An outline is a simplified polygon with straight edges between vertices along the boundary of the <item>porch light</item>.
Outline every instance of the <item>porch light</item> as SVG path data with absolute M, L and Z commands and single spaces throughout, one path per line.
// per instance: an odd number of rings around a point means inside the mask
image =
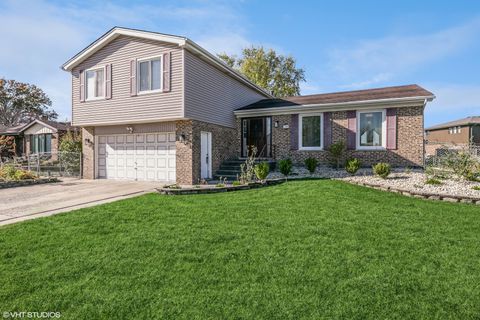
M 186 135 L 183 133 L 178 135 L 178 140 L 183 143 L 185 143 L 186 139 Z
M 274 127 L 277 128 L 278 128 L 279 122 L 277 121 L 274 122 Z

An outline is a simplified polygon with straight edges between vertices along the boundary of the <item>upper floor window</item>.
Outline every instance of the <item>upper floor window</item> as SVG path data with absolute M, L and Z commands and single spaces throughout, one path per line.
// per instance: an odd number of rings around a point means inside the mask
M 357 122 L 358 129 L 357 132 L 357 149 L 381 149 L 385 148 L 386 144 L 386 115 L 385 110 L 377 110 L 373 111 L 358 111 Z
M 322 118 L 322 114 L 306 114 L 304 115 L 299 115 L 299 149 L 304 150 L 321 150 L 323 146 L 322 141 L 322 133 L 323 129 Z
M 100 98 L 103 98 L 105 95 L 105 85 L 104 68 L 98 69 L 86 70 L 86 99 L 89 100 Z
M 140 60 L 138 64 L 138 83 L 139 92 L 157 91 L 162 89 L 162 78 L 161 76 L 162 72 L 161 68 L 162 64 L 161 57 L 144 60 Z

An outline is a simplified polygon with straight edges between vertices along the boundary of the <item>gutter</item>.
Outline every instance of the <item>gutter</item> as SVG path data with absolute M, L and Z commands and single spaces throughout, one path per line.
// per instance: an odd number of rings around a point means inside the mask
M 357 101 L 334 103 L 316 104 L 300 105 L 296 105 L 284 107 L 264 108 L 259 109 L 237 110 L 233 113 L 238 117 L 256 115 L 271 115 L 294 114 L 301 112 L 310 112 L 321 111 L 319 112 L 350 110 L 353 108 L 358 109 L 363 109 L 388 103 L 391 104 L 403 104 L 413 102 L 423 102 L 424 107 L 428 101 L 432 101 L 435 97 L 434 95 L 430 96 L 422 96 L 414 97 L 394 98 L 371 100 Z

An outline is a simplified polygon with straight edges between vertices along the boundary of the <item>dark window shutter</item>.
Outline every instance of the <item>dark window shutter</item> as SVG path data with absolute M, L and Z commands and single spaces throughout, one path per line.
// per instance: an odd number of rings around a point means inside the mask
M 386 148 L 389 149 L 396 149 L 397 147 L 397 121 L 396 108 L 389 108 L 386 112 L 386 123 L 387 127 Z
M 79 78 L 80 84 L 79 88 L 80 92 L 79 93 L 79 98 L 80 102 L 84 102 L 85 100 L 85 72 L 82 70 L 80 70 L 79 73 Z
M 105 99 L 111 99 L 112 97 L 112 66 L 111 64 L 107 64 L 105 67 L 105 72 L 104 70 L 105 78 Z
M 163 54 L 163 88 L 163 92 L 169 92 L 171 89 L 171 85 L 170 81 L 171 75 L 171 56 L 170 52 L 168 52 Z
M 324 123 L 323 124 L 324 131 L 323 135 L 324 133 L 323 139 L 324 137 L 324 149 L 329 147 L 331 145 L 332 141 L 332 133 L 331 118 L 332 120 L 331 112 L 327 112 L 323 113 L 323 119 Z
M 130 62 L 130 96 L 136 96 L 137 94 L 137 77 L 136 73 L 137 65 L 137 61 L 136 59 L 132 59 Z
M 297 114 L 293 114 L 291 115 L 290 132 L 290 149 L 293 150 L 298 150 L 299 143 L 298 139 L 298 135 L 299 115 Z
M 354 110 L 349 110 L 351 111 L 347 111 L 347 149 L 352 150 L 356 149 L 356 133 L 357 127 L 356 129 L 357 124 L 356 115 L 356 111 Z

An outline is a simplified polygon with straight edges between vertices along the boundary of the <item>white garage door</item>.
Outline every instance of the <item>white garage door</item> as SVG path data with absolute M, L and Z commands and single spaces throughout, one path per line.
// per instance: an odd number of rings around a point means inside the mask
M 151 180 L 175 182 L 176 178 L 176 164 L 175 133 L 169 132 L 167 133 L 147 133 L 98 136 L 97 161 L 97 174 L 98 178 L 117 179 L 140 180 Z

